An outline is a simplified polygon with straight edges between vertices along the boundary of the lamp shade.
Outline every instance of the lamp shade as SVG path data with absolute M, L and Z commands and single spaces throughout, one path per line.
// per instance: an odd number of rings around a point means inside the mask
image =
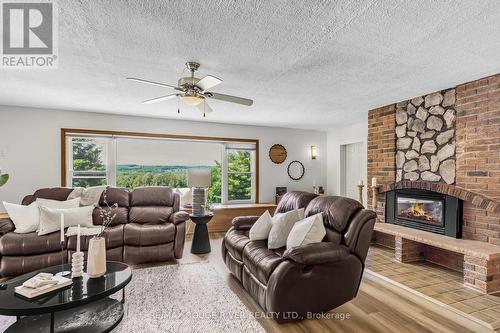
M 211 169 L 207 168 L 190 168 L 187 173 L 188 187 L 200 187 L 204 188 L 212 186 L 211 185 Z
M 185 95 L 186 96 L 181 96 L 182 101 L 188 105 L 193 106 L 200 104 L 204 101 L 204 99 L 200 97 L 195 96 Z

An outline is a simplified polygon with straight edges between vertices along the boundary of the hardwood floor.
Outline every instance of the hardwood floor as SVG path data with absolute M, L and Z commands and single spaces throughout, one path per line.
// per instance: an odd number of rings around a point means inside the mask
M 409 292 L 391 285 L 372 275 L 365 273 L 358 295 L 354 300 L 332 311 L 339 314 L 351 315 L 349 319 L 317 319 L 279 325 L 271 319 L 256 318 L 267 332 L 280 333 L 331 332 L 379 332 L 383 333 L 394 332 L 417 332 L 421 333 L 430 332 L 447 332 L 451 333 L 466 332 L 493 332 L 485 327 Z M 234 279 L 225 266 L 221 257 L 221 234 L 210 234 L 212 253 L 205 255 L 194 255 L 190 253 L 191 242 L 188 236 L 185 248 L 184 257 L 178 262 L 185 263 L 204 261 L 209 261 L 233 291 L 251 312 L 257 312 L 262 311 L 246 292 L 235 278 Z

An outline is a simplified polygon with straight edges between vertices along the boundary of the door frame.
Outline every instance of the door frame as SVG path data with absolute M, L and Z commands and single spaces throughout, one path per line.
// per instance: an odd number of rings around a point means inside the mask
M 341 196 L 345 196 L 345 169 L 346 157 L 345 146 L 351 144 L 360 143 L 362 144 L 362 148 L 365 153 L 363 155 L 363 164 L 367 165 L 367 137 L 359 137 L 356 138 L 345 140 L 339 143 L 339 168 L 337 174 L 339 181 L 338 188 L 338 192 Z M 366 167 L 362 176 L 365 187 L 363 195 L 363 203 L 366 207 L 367 199 L 367 170 Z

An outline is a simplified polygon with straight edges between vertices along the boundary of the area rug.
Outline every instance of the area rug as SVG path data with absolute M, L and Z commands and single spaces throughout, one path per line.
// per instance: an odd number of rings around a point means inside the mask
M 266 332 L 233 292 L 229 288 L 216 271 L 208 262 L 172 265 L 138 269 L 133 269 L 133 279 L 126 288 L 125 314 L 123 320 L 113 331 L 123 333 L 138 332 L 142 333 L 165 332 L 180 333 L 203 332 L 212 333 L 225 332 L 262 332 Z M 0 316 L 0 331 L 5 330 L 16 318 Z M 114 297 L 121 300 L 121 293 L 117 293 Z

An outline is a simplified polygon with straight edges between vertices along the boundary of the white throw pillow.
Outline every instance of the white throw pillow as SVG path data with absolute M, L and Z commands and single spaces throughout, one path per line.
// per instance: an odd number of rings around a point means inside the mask
M 271 215 L 267 209 L 258 219 L 252 226 L 249 232 L 249 237 L 251 241 L 258 240 L 263 240 L 268 239 L 269 234 L 273 224 L 273 219 Z
M 268 249 L 275 249 L 280 248 L 286 246 L 287 239 L 290 232 L 293 226 L 296 222 L 300 220 L 300 214 L 299 210 L 293 210 L 288 212 L 275 214 L 273 220 L 273 224 L 269 234 L 268 241 Z
M 68 200 L 75 198 L 80 198 L 80 206 L 92 206 L 96 207 L 99 206 L 99 201 L 102 193 L 106 190 L 107 186 L 95 186 L 93 187 L 84 188 L 82 187 L 78 187 L 73 190 L 68 197 Z
M 61 213 L 64 214 L 64 227 L 76 226 L 79 224 L 83 227 L 93 227 L 92 213 L 95 207 L 91 206 L 88 206 L 76 208 L 62 209 L 54 209 L 41 206 L 39 209 L 40 211 L 40 225 L 38 233 L 39 236 L 51 233 L 60 230 L 61 217 Z
M 44 207 L 57 209 L 61 209 L 76 208 L 80 207 L 80 198 L 77 198 L 69 200 L 64 201 L 54 200 L 48 199 L 38 198 L 37 197 L 36 202 L 39 207 L 43 206 Z
M 286 248 L 289 249 L 293 247 L 304 245 L 312 243 L 317 243 L 322 241 L 326 234 L 326 230 L 323 223 L 322 213 L 318 213 L 295 223 L 292 228 L 288 236 L 286 244 Z
M 39 223 L 39 210 L 38 206 L 35 201 L 29 205 L 20 205 L 9 203 L 4 201 L 3 204 L 10 218 L 15 226 L 14 233 L 28 233 L 36 231 L 38 227 Z

